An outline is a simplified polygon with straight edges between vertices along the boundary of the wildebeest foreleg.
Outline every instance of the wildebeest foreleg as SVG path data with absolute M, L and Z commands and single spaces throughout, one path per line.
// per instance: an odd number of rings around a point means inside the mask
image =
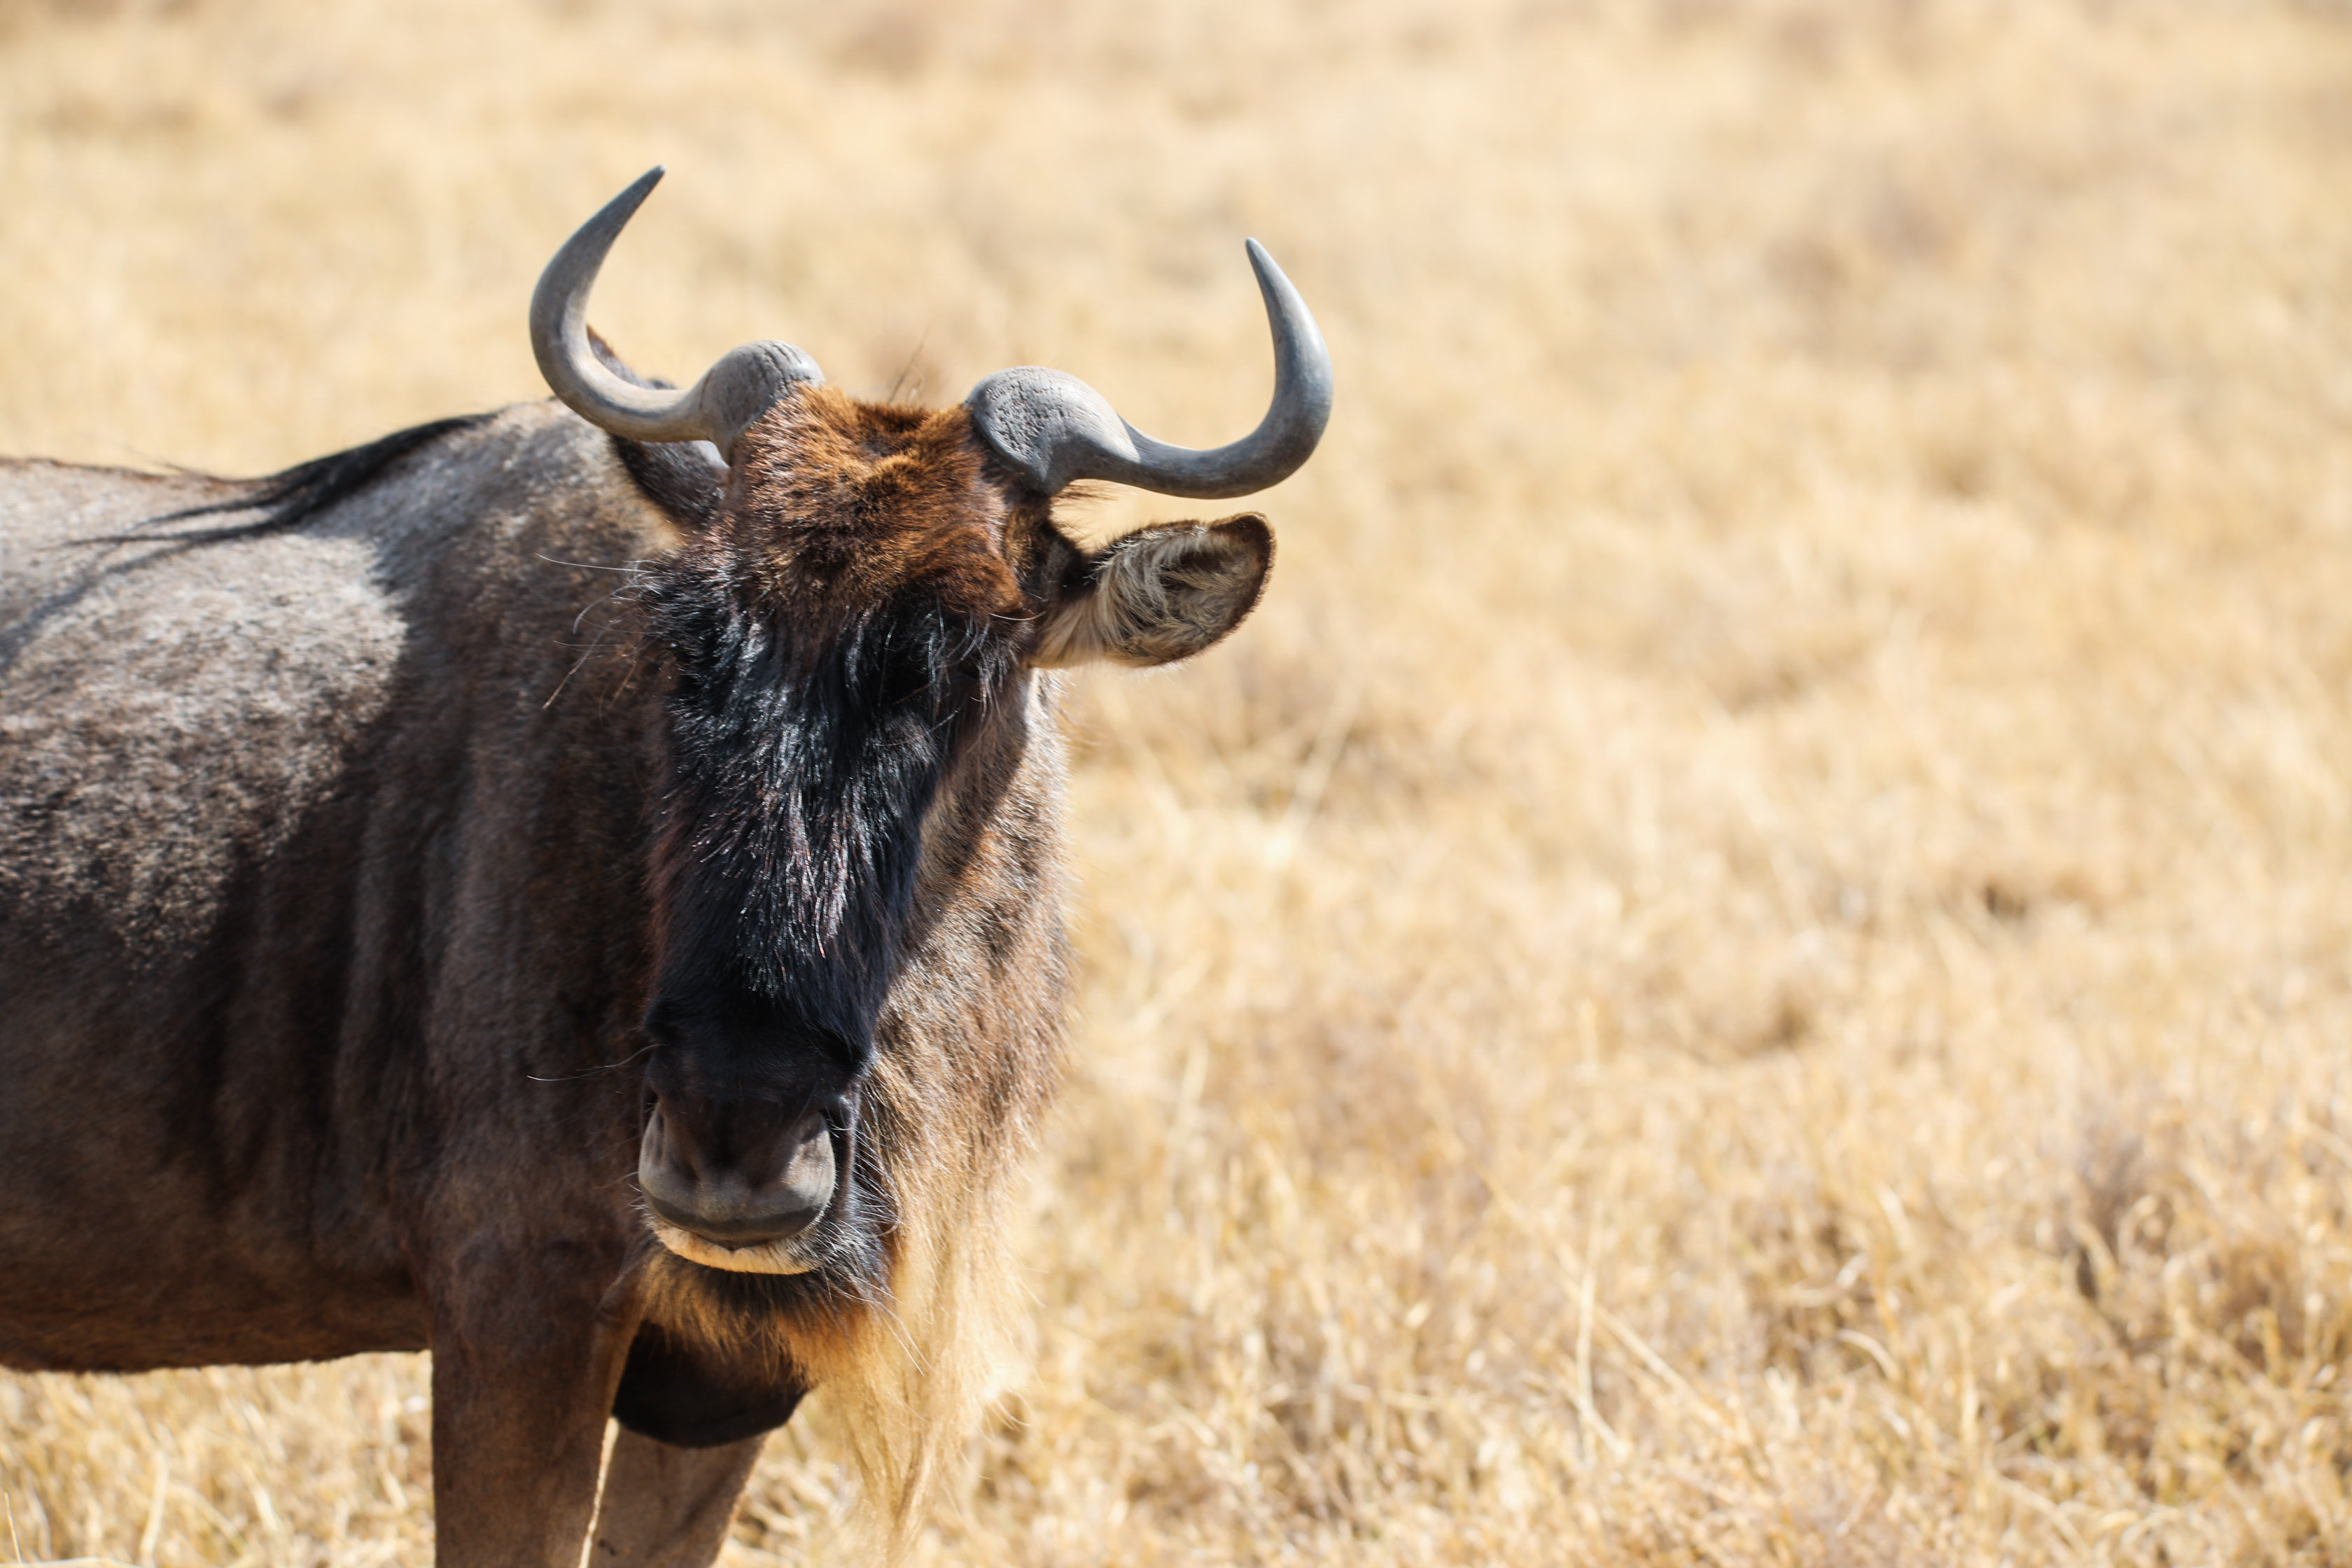
M 717 1447 L 691 1448 L 670 1446 L 624 1428 L 619 1433 L 608 1465 L 588 1568 L 704 1568 L 715 1559 L 725 1540 L 737 1499 L 764 1441 L 757 1436 Z
M 635 1322 L 614 1322 L 586 1303 L 564 1300 L 562 1289 L 532 1290 L 530 1280 L 509 1271 L 498 1301 L 481 1301 L 481 1310 L 436 1313 L 433 1340 L 433 1445 L 436 1568 L 576 1568 L 593 1516 L 606 1419 Z

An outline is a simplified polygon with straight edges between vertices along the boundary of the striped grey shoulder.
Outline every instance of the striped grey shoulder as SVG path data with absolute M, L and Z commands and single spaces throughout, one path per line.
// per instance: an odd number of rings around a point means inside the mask
M 410 668 L 459 655 L 457 623 L 489 609 L 513 635 L 499 645 L 517 689 L 551 690 L 579 657 L 567 642 L 580 616 L 613 595 L 613 573 L 652 547 L 656 521 L 600 434 L 550 403 L 476 417 L 377 461 L 364 484 L 328 458 L 250 484 L 34 464 L 0 468 L 0 509 L 10 552 L 0 631 L 0 909 L 99 911 L 131 951 L 188 939 L 210 921 L 238 858 L 267 853 L 349 763 Z M 305 499 L 286 481 L 306 472 L 341 493 Z M 572 594 L 546 592 L 550 580 L 571 580 Z

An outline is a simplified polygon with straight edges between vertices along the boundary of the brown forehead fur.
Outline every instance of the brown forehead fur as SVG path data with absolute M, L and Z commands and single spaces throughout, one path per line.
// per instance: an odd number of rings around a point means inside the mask
M 1024 614 L 1026 600 L 1005 558 L 1006 535 L 1015 507 L 961 405 L 937 411 L 864 402 L 826 384 L 802 387 L 778 402 L 739 439 L 724 512 L 739 546 L 751 552 L 762 598 L 792 606 L 819 623 L 835 623 L 857 610 L 920 592 L 974 622 Z

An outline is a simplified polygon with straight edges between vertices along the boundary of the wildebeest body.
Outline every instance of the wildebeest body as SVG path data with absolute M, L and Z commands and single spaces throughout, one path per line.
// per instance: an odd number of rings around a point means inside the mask
M 662 517 L 636 494 L 601 436 L 549 408 L 522 409 L 407 461 L 401 480 L 293 531 L 193 545 L 89 545 L 168 509 L 221 499 L 220 486 L 23 463 L 0 471 L 9 600 L 0 689 L 0 1354 L 15 1365 L 101 1370 L 425 1348 L 430 1323 L 419 1267 L 442 1232 L 522 1226 L 625 1250 L 637 1087 L 608 1068 L 630 1056 L 646 961 L 644 854 L 657 755 L 659 683 L 614 595 L 621 569 L 661 546 Z
M 749 1320 L 806 1292 L 793 1278 L 716 1276 L 646 1248 L 632 1188 L 644 1089 L 632 1067 L 649 963 L 646 862 L 657 822 L 666 669 L 640 626 L 632 564 L 672 546 L 672 524 L 625 472 L 609 439 L 548 405 L 516 410 L 403 461 L 401 478 L 293 531 L 205 543 L 92 544 L 166 510 L 224 499 L 219 484 L 23 462 L 0 470 L 7 591 L 0 713 L 0 1360 L 23 1368 L 117 1370 L 422 1349 L 437 1311 L 520 1320 L 628 1318 L 646 1306 L 604 1300 L 631 1264 L 680 1278 L 635 1294 L 678 1308 L 684 1323 L 641 1333 L 640 1375 L 619 1404 L 673 1440 L 735 1439 L 788 1415 L 798 1380 L 774 1352 L 713 1343 L 703 1319 L 731 1305 Z M 1013 1121 L 1048 1090 L 1061 958 L 1045 786 L 1057 766 L 1052 726 L 1023 724 L 984 793 L 1020 808 L 971 846 L 938 833 L 940 877 L 981 855 L 1017 876 L 964 912 L 947 886 L 911 967 L 940 970 L 940 995 L 907 994 L 893 1028 L 952 1027 L 953 1037 L 904 1042 L 908 1057 L 1007 1052 L 1040 1059 L 962 1064 L 1014 1089 Z M 986 928 L 985 951 L 953 951 L 969 928 Z
M 648 175 L 559 250 L 533 300 L 533 346 L 567 410 L 545 405 L 423 426 L 251 483 L 0 463 L 0 1364 L 89 1372 L 431 1349 L 436 1551 L 444 1564 L 574 1564 L 593 1511 L 597 1562 L 692 1567 L 715 1554 L 761 1439 L 814 1386 L 836 1402 L 869 1497 L 902 1541 L 943 1455 L 969 1427 L 1011 1295 L 1003 1204 L 1058 1073 L 1065 983 L 1055 668 L 1095 659 L 1160 664 L 1213 645 L 1255 605 L 1272 558 L 1262 519 L 1150 524 L 1089 551 L 1055 525 L 1053 497 L 1075 475 L 1213 497 L 1275 482 L 1311 452 L 1328 408 L 1328 363 L 1304 306 L 1262 250 L 1251 250 L 1276 340 L 1276 398 L 1255 435 L 1207 453 L 1151 442 L 1075 379 L 1030 367 L 996 374 L 958 407 L 931 411 L 848 397 L 789 344 L 746 344 L 683 394 L 641 382 L 585 332 L 585 289 Z

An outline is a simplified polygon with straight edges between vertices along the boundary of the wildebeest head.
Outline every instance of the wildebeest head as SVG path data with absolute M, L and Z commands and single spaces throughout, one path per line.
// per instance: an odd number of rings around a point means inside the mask
M 736 348 L 684 393 L 636 384 L 604 363 L 584 330 L 585 298 L 607 249 L 662 173 L 655 169 L 583 226 L 549 264 L 531 305 L 534 348 L 557 395 L 595 425 L 638 442 L 710 441 L 726 464 L 719 501 L 647 581 L 653 629 L 673 656 L 668 796 L 654 868 L 656 966 L 645 1026 L 653 1047 L 638 1182 L 658 1234 L 670 1249 L 713 1267 L 774 1274 L 809 1271 L 871 1238 L 856 1181 L 861 1107 L 891 988 L 922 913 L 927 824 L 946 800 L 985 791 L 1032 715 L 1028 671 L 1103 658 L 1148 667 L 1201 652 L 1254 607 L 1272 559 L 1272 536 L 1259 517 L 1151 525 L 1088 552 L 1056 529 L 1050 503 L 1073 480 L 1094 478 L 1192 498 L 1235 496 L 1277 482 L 1312 453 L 1330 408 L 1329 363 L 1310 315 L 1261 247 L 1249 246 L 1276 338 L 1277 388 L 1257 432 L 1213 452 L 1171 447 L 1132 430 L 1093 389 L 1060 373 L 1025 366 L 988 376 L 960 406 L 933 411 L 862 402 L 826 385 L 809 355 L 777 342 Z

